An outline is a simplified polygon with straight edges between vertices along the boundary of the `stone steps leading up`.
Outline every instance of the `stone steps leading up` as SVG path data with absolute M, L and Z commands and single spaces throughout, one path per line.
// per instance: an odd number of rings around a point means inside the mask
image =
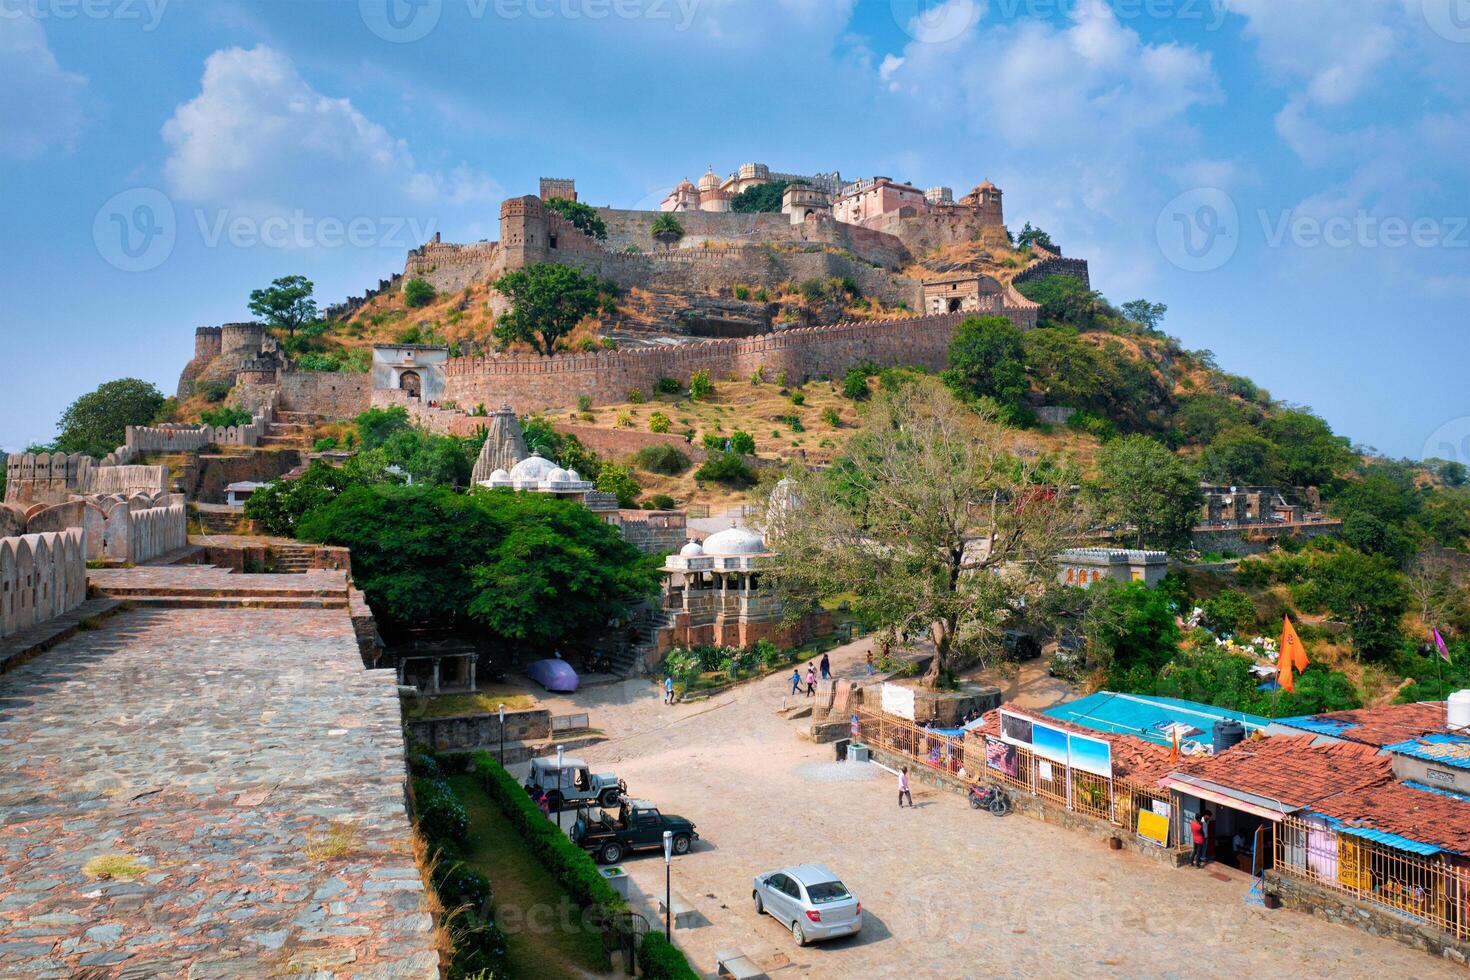
M 251 586 L 247 587 L 183 586 L 111 585 L 106 588 L 106 594 L 118 598 L 152 597 L 169 598 L 221 598 L 225 599 L 258 597 L 270 599 L 279 598 L 308 598 L 312 599 L 331 598 L 346 598 L 344 591 L 328 588 L 306 589 L 285 587 Z
M 237 608 L 281 609 L 348 609 L 347 597 L 278 597 L 262 596 L 257 594 L 223 597 L 154 595 L 119 597 L 130 606 L 136 608 L 232 609 Z

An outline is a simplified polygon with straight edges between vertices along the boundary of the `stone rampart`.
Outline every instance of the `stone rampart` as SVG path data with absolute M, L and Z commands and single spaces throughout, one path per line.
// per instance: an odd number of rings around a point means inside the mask
M 62 453 L 48 454 L 14 453 L 6 457 L 6 474 L 5 501 L 14 504 L 54 503 L 66 500 L 68 493 L 86 484 L 96 464 L 92 458 L 83 453 Z
M 371 406 L 371 385 L 369 372 L 315 372 L 293 371 L 282 375 L 278 407 L 283 411 L 340 419 L 352 419 Z
M 1012 282 L 1016 284 L 1037 280 L 1056 275 L 1067 276 L 1078 280 L 1086 287 L 1090 289 L 1090 281 L 1088 265 L 1086 259 L 1066 258 L 1045 253 L 1048 257 L 1030 265 L 1015 276 Z
M 85 533 L 79 528 L 62 531 L 28 534 L 0 539 L 0 637 L 12 635 L 79 607 L 86 600 Z
M 446 369 L 446 396 L 462 405 L 510 403 L 523 412 L 570 406 L 584 393 L 599 405 L 622 402 L 633 387 L 652 392 L 660 377 L 672 377 L 684 383 L 695 370 L 707 370 L 715 380 L 747 379 L 762 367 L 769 378 L 784 370 L 792 381 L 820 376 L 840 376 L 849 367 L 868 360 L 880 366 L 908 364 L 935 370 L 943 368 L 952 334 L 967 313 L 953 313 L 901 319 L 783 330 L 753 338 L 715 340 L 664 347 L 556 355 L 551 357 L 517 354 L 450 359 Z

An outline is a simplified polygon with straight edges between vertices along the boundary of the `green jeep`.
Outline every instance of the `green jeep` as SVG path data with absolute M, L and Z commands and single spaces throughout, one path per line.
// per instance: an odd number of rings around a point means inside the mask
M 581 809 L 571 832 L 571 839 L 599 861 L 606 864 L 617 863 L 630 851 L 662 849 L 664 831 L 672 832 L 672 853 L 679 855 L 687 853 L 698 836 L 693 824 L 683 817 L 663 814 L 649 801 L 623 799 L 617 811 L 603 810 L 594 815 L 592 810 Z

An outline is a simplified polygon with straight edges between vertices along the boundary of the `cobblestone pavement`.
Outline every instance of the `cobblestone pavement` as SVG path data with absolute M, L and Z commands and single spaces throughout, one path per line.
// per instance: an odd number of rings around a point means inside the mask
M 740 949 L 775 976 L 947 978 L 973 976 L 1240 977 L 1266 975 L 1312 977 L 1465 977 L 1456 967 L 1393 942 L 1287 910 L 1267 911 L 1244 902 L 1250 880 L 1234 871 L 1173 869 L 1139 854 L 1109 851 L 1101 843 L 1018 814 L 1000 818 L 970 810 L 961 796 L 914 782 L 915 809 L 897 809 L 895 778 L 878 768 L 837 765 L 831 745 L 814 745 L 798 736 L 806 721 L 788 722 L 777 716 L 790 683 L 779 676 L 735 689 L 713 700 L 666 707 L 647 681 L 588 691 L 594 723 L 614 737 L 579 753 L 626 779 L 631 793 L 695 821 L 702 839 L 691 854 L 673 861 L 673 885 L 708 922 L 674 934 L 699 971 L 712 975 L 717 949 Z M 780 924 L 751 910 L 752 875 L 803 860 L 827 863 L 863 900 L 866 927 L 858 937 L 799 949 Z M 626 865 L 657 929 L 653 903 L 665 888 L 662 856 L 633 857 Z M 833 655 L 841 677 L 858 675 L 861 643 Z
M 105 967 L 104 976 L 248 977 L 274 975 L 437 977 L 431 918 L 412 856 L 403 787 L 403 748 L 393 676 L 363 671 L 348 616 L 343 610 L 158 610 L 123 612 L 97 631 L 83 632 L 0 680 L 0 977 L 71 976 L 82 967 Z

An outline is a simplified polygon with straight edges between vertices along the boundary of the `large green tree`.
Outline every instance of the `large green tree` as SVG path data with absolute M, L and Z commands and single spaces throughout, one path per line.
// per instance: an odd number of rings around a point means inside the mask
M 124 378 L 105 383 L 74 401 L 63 413 L 58 423 L 59 435 L 53 447 L 57 451 L 69 453 L 80 452 L 99 457 L 105 456 L 124 443 L 127 425 L 147 425 L 154 420 L 166 399 L 153 384 L 134 378 Z
M 1200 464 L 1201 476 L 1205 479 L 1221 485 L 1260 485 L 1268 482 L 1272 471 L 1275 450 L 1273 444 L 1253 429 L 1245 426 L 1239 426 L 1220 432 L 1201 454 Z
M 1337 474 L 1351 467 L 1357 461 L 1346 438 L 1334 435 L 1325 421 L 1305 409 L 1292 409 L 1270 417 L 1264 423 L 1265 434 L 1277 448 L 1274 477 L 1277 481 L 1292 486 L 1320 485 L 1329 481 Z
M 948 370 L 945 374 L 946 383 L 963 396 L 991 398 L 1004 409 L 1013 410 L 1022 405 L 1027 389 L 1024 346 L 1021 332 L 1004 316 L 968 317 L 957 328 L 948 352 Z
M 1083 331 L 1107 326 L 1106 318 L 1113 312 L 1101 294 L 1090 289 L 1076 278 L 1063 275 L 1052 275 L 1018 284 L 1017 289 L 1028 298 L 1042 305 L 1039 318 L 1043 323 L 1067 325 Z
M 865 621 L 899 636 L 927 630 L 937 651 L 923 680 L 936 685 L 965 660 L 998 651 L 1002 630 L 1024 615 L 1026 602 L 1056 585 L 1054 556 L 1075 541 L 1087 519 L 1080 502 L 1037 478 L 1038 461 L 1009 454 L 1004 428 L 965 409 L 943 386 L 929 378 L 878 393 L 866 411 L 863 428 L 851 439 L 837 464 L 821 471 L 796 471 L 790 498 L 800 502 L 768 528 L 779 552 L 778 587 L 796 611 L 824 599 L 848 597 Z
M 780 213 L 782 206 L 782 198 L 785 190 L 788 185 L 788 181 L 772 181 L 745 188 L 731 199 L 731 210 L 740 213 Z
M 501 276 L 491 286 L 510 299 L 511 308 L 496 318 L 493 330 L 495 336 L 503 345 L 523 340 L 543 355 L 554 354 L 560 339 L 570 333 L 582 319 L 597 311 L 601 303 L 599 281 L 571 267 L 553 263 L 537 263 Z
M 1118 520 L 1132 526 L 1135 547 L 1179 548 L 1188 543 L 1190 531 L 1198 519 L 1203 499 L 1196 477 L 1179 457 L 1155 440 L 1143 435 L 1129 435 L 1106 443 L 1099 454 L 1100 482 L 1106 507 Z
M 324 507 L 311 511 L 301 523 L 300 537 L 351 548 L 354 576 L 376 611 L 391 623 L 468 619 L 500 640 L 527 645 L 534 652 L 602 629 L 608 619 L 625 611 L 627 604 L 651 593 L 657 585 L 656 559 L 642 554 L 581 504 L 547 495 L 500 490 L 477 490 L 462 495 L 442 486 L 383 484 L 350 488 Z
M 248 308 L 251 312 L 263 318 L 269 326 L 287 331 L 288 336 L 293 336 L 296 330 L 316 320 L 318 313 L 316 304 L 312 297 L 314 286 L 306 277 L 299 275 L 289 275 L 275 280 L 267 287 L 250 292 Z
M 1314 564 L 1310 594 L 1350 627 L 1355 652 L 1365 660 L 1382 659 L 1394 653 L 1400 638 L 1399 621 L 1409 605 L 1410 595 L 1405 586 L 1403 577 L 1389 559 L 1376 555 L 1366 555 L 1348 548 L 1341 548 Z

